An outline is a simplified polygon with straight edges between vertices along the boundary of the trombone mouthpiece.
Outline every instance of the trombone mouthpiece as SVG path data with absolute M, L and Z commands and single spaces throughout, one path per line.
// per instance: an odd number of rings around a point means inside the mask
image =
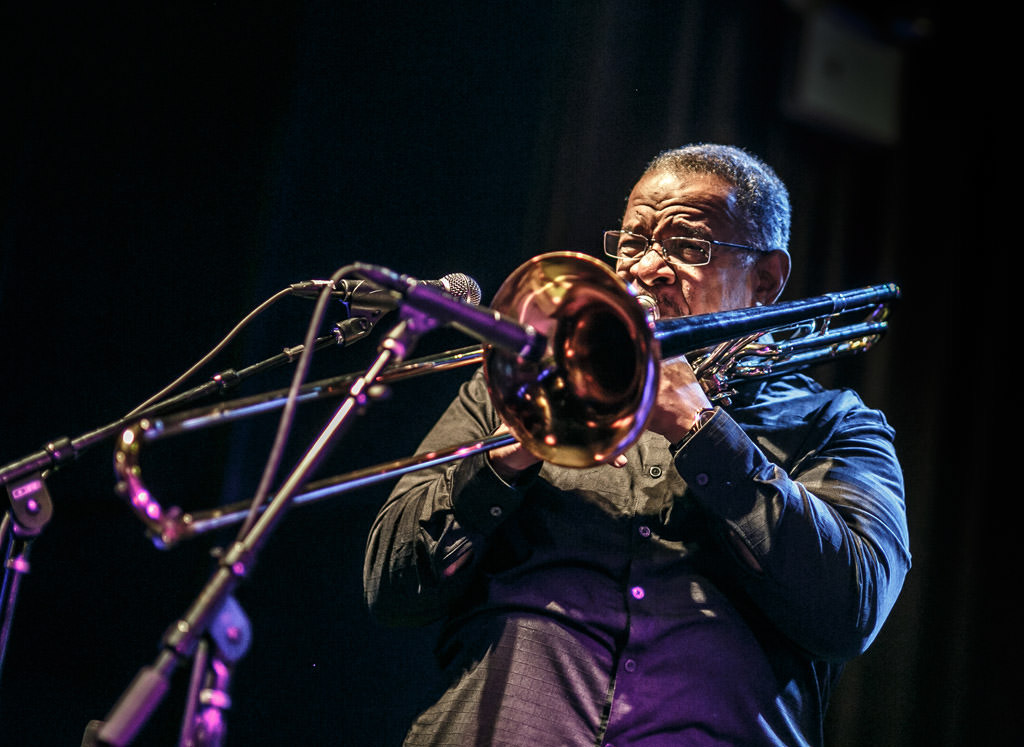
M 648 295 L 638 294 L 635 298 L 644 310 L 649 322 L 656 322 L 660 317 L 660 311 L 656 300 Z

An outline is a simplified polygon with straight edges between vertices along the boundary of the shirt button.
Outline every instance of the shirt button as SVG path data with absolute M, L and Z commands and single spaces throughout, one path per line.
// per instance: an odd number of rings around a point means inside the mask
M 696 483 L 700 486 L 706 486 L 710 480 L 709 476 L 705 473 L 700 473 L 696 475 Z
M 651 529 L 645 525 L 641 525 L 638 529 L 639 536 L 646 538 L 650 537 L 651 533 Z
M 497 518 L 501 516 L 503 512 L 501 506 L 496 505 L 491 507 L 489 512 L 491 516 Z
M 659 478 L 663 472 L 661 466 L 654 465 L 649 468 L 649 475 L 654 478 Z
M 628 659 L 624 662 L 624 668 L 627 672 L 631 673 L 636 671 L 637 665 L 635 661 L 636 660 Z
M 631 590 L 631 594 L 635 599 L 640 600 L 645 597 L 645 591 L 642 586 L 634 586 Z

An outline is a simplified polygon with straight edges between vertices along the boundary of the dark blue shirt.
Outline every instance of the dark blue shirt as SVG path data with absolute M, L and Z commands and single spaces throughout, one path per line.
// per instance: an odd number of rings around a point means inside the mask
M 364 580 L 368 605 L 381 622 L 399 627 L 444 620 L 438 653 L 447 684 L 411 728 L 406 744 L 570 746 L 574 745 L 820 745 L 829 693 L 844 663 L 867 648 L 892 608 L 910 565 L 902 476 L 888 422 L 851 391 L 829 391 L 800 374 L 761 384 L 745 383 L 729 409 L 722 408 L 688 441 L 675 451 L 663 437 L 647 431 L 629 451 L 626 468 L 567 469 L 543 463 L 510 486 L 495 476 L 482 453 L 403 477 L 376 519 L 368 545 Z M 424 451 L 482 438 L 500 425 L 479 372 L 466 385 L 422 444 Z

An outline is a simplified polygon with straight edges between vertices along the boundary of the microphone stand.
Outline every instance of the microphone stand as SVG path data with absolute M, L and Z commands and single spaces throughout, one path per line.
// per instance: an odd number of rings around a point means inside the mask
M 220 557 L 217 569 L 184 615 L 169 627 L 161 643 L 162 651 L 150 666 L 142 668 L 101 724 L 90 724 L 86 734 L 88 738 L 94 732 L 100 744 L 118 747 L 129 744 L 145 724 L 168 690 L 171 676 L 183 661 L 195 656 L 203 637 L 233 592 L 249 573 L 261 549 L 292 504 L 292 497 L 325 457 L 327 447 L 337 435 L 345 431 L 351 417 L 365 409 L 373 394 L 373 384 L 385 366 L 404 357 L 419 335 L 437 326 L 437 322 L 414 309 L 402 307 L 402 319 L 380 344 L 377 357 L 363 375 L 354 382 L 339 408 L 245 536 L 240 538 Z
M 233 596 L 228 596 L 210 628 L 197 644 L 182 723 L 178 747 L 221 747 L 226 736 L 226 722 L 223 712 L 231 707 L 230 682 L 235 665 L 247 651 L 251 640 L 251 629 L 248 618 Z M 105 722 L 94 720 L 88 723 L 81 747 L 96 747 Z
M 4 572 L 0 605 L 0 673 L 3 667 L 21 580 L 30 570 L 29 555 L 33 541 L 40 535 L 52 516 L 52 500 L 42 477 L 31 477 L 8 485 L 8 491 L 11 507 L 0 522 L 0 540 L 4 547 Z
M 194 661 L 185 713 L 183 718 L 179 747 L 220 747 L 226 735 L 226 722 L 223 712 L 231 707 L 229 688 L 234 666 L 247 651 L 251 636 L 251 630 L 248 619 L 234 597 L 229 596 L 208 633 L 200 642 Z
M 0 469 L 0 485 L 6 485 L 10 506 L 0 523 L 0 540 L 4 545 L 5 551 L 0 609 L 0 672 L 1 676 L 22 577 L 30 571 L 29 556 L 32 542 L 40 535 L 52 516 L 53 506 L 45 481 L 50 470 L 74 459 L 86 449 L 109 438 L 122 431 L 132 419 L 167 411 L 176 406 L 217 391 L 223 391 L 258 373 L 294 361 L 303 350 L 304 345 L 298 345 L 240 371 L 226 370 L 190 390 L 156 404 L 130 418 L 125 417 L 73 439 L 63 437 L 50 442 L 42 449 Z M 363 317 L 353 317 L 336 324 L 332 334 L 317 338 L 312 347 L 317 350 L 338 344 L 346 346 L 370 333 L 373 322 Z

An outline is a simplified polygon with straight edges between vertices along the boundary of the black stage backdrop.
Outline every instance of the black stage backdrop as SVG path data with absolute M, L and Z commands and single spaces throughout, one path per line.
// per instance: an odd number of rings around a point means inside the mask
M 773 1 L 397 3 L 308 2 L 29 5 L 6 11 L 0 303 L 3 346 L 0 463 L 11 464 L 56 438 L 76 438 L 119 419 L 213 348 L 248 312 L 292 282 L 325 277 L 352 261 L 372 262 L 425 279 L 461 271 L 480 281 L 486 302 L 519 263 L 548 250 L 598 251 L 600 231 L 616 226 L 628 190 L 654 152 L 695 140 L 740 143 L 774 164 L 791 189 L 795 207 L 793 275 L 785 301 L 892 280 L 904 289 L 885 340 L 867 356 L 816 370 L 826 383 L 856 386 L 897 427 L 908 487 L 914 566 L 901 600 L 872 650 L 850 665 L 830 711 L 829 742 L 833 746 L 1005 744 L 1012 714 L 1000 677 L 1017 645 L 993 626 L 1010 618 L 1010 593 L 993 594 L 989 578 L 1017 585 L 1003 545 L 1004 508 L 993 498 L 993 409 L 1014 384 L 992 354 L 1006 299 L 995 279 L 1005 253 L 984 239 L 993 211 L 986 93 L 1004 84 L 987 62 L 981 32 L 1000 24 L 978 3 L 945 14 L 938 3 Z M 105 716 L 139 670 L 154 662 L 165 629 L 189 607 L 215 569 L 214 552 L 234 538 L 237 524 L 161 551 L 114 489 L 111 440 L 92 445 L 47 478 L 55 514 L 31 546 L 31 570 L 21 585 L 0 683 L 0 743 L 32 745 L 79 745 L 88 722 Z M 391 485 L 385 482 L 297 508 L 277 527 L 236 596 L 252 630 L 231 682 L 227 744 L 396 745 L 433 679 L 430 630 L 390 631 L 374 626 L 361 603 L 361 560 L 368 524 Z M 200 511 L 253 496 L 278 423 L 274 413 L 149 444 L 141 452 L 142 473 L 159 504 Z M 467 373 L 456 371 L 398 384 L 337 439 L 317 478 L 409 455 Z M 314 303 L 287 297 L 261 314 L 191 384 L 262 361 L 303 340 Z M 191 668 L 185 661 L 135 743 L 176 744 Z M 317 353 L 310 379 L 361 370 L 394 320 L 389 314 L 363 342 Z M 281 471 L 286 472 L 328 420 L 337 399 L 301 406 Z M 227 391 L 228 398 L 286 386 L 295 368 L 286 364 Z M 416 355 L 450 350 L 473 341 L 448 328 L 421 338 Z M 324 329 L 345 317 L 335 305 Z

